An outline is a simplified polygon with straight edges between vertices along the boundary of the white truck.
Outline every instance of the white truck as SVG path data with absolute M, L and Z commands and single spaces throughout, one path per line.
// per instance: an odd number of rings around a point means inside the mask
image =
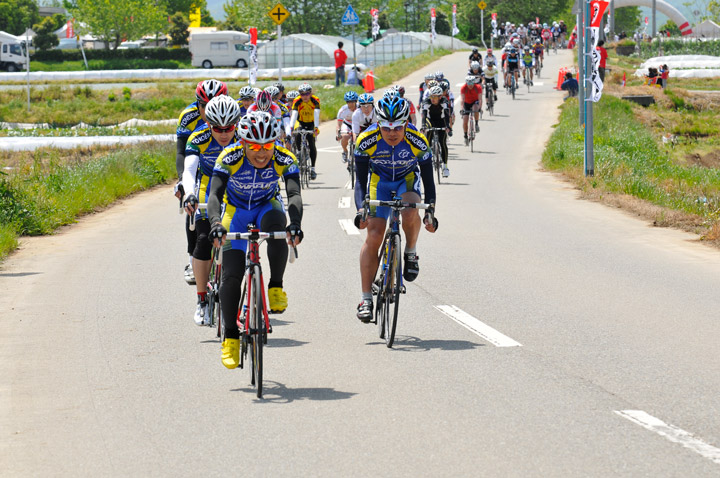
M 225 66 L 247 68 L 249 61 L 250 46 L 248 43 L 251 37 L 245 33 L 234 31 L 218 31 L 214 32 L 191 33 L 189 40 L 189 50 L 191 54 L 191 64 L 195 67 L 202 67 L 208 69 L 215 67 Z
M 4 70 L 10 72 L 14 72 L 24 70 L 26 67 L 26 54 L 24 45 L 18 37 L 5 32 L 0 31 L 0 70 Z

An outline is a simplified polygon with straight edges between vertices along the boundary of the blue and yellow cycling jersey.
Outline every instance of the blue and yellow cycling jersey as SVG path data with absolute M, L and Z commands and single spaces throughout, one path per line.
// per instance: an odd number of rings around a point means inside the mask
M 197 128 L 190 136 L 186 145 L 185 156 L 196 155 L 199 157 L 198 173 L 196 174 L 195 193 L 200 202 L 207 202 L 207 195 L 209 192 L 209 186 L 216 160 L 224 148 L 213 136 L 208 125 L 204 124 Z M 232 143 L 239 141 L 236 129 Z
M 225 202 L 237 208 L 251 209 L 274 198 L 279 192 L 279 181 L 280 177 L 286 178 L 294 176 L 299 178 L 299 169 L 297 160 L 291 152 L 277 145 L 273 156 L 265 168 L 259 169 L 252 165 L 245 155 L 243 146 L 240 141 L 227 146 L 218 157 L 215 164 L 213 174 L 228 176 L 225 198 Z
M 381 180 L 396 181 L 417 170 L 418 165 L 431 161 L 432 154 L 426 137 L 418 131 L 414 125 L 408 124 L 405 131 L 405 138 L 395 147 L 390 146 L 383 140 L 377 122 L 359 136 L 356 143 L 355 157 L 357 163 L 369 163 L 370 171 L 379 176 Z
M 176 138 L 188 138 L 197 127 L 205 124 L 204 120 L 202 119 L 198 108 L 197 101 L 192 103 L 182 111 L 179 117 L 176 132 Z
M 280 101 L 276 102 L 281 111 L 281 117 L 284 118 L 290 118 L 290 110 L 286 104 Z
M 523 55 L 522 60 L 525 66 L 528 67 L 532 66 L 533 65 L 534 57 L 532 54 L 525 54 L 527 55 Z

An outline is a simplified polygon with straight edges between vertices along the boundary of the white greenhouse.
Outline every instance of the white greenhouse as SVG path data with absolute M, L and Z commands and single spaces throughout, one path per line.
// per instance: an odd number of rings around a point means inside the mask
M 358 62 L 369 65 L 375 66 L 382 65 L 400 59 L 416 56 L 430 49 L 431 47 L 429 32 L 400 32 L 396 33 L 391 33 L 367 46 L 362 53 L 358 53 Z M 464 42 L 446 35 L 437 35 L 433 45 L 434 48 L 443 48 L 448 50 L 469 49 L 472 47 Z
M 346 67 L 353 63 L 353 48 L 352 41 L 338 36 L 307 34 L 293 34 L 280 38 L 282 45 L 282 68 L 306 66 L 311 67 L 321 66 L 328 67 L 334 67 L 334 52 L 338 47 L 338 42 L 344 42 L 343 49 L 348 57 Z M 278 39 L 264 44 L 258 48 L 258 60 L 260 68 L 277 68 L 280 51 Z M 356 42 L 355 47 L 356 54 L 359 56 L 364 49 L 362 45 Z

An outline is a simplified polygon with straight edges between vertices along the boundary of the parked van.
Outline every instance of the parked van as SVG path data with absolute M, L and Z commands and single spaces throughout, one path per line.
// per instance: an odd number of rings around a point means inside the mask
M 191 54 L 191 64 L 195 67 L 202 67 L 208 69 L 215 67 L 229 67 L 247 68 L 249 61 L 249 44 L 250 36 L 245 33 L 234 31 L 218 31 L 214 32 L 192 33 L 189 39 L 189 50 Z
M 0 31 L 0 69 L 10 72 L 14 72 L 24 70 L 26 67 L 26 51 L 23 43 L 21 43 L 19 38 L 8 33 Z

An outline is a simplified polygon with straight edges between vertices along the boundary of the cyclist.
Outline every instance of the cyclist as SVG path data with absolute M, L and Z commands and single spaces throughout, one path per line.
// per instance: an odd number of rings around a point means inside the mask
M 515 84 L 517 85 L 519 80 L 519 68 L 520 58 L 516 48 L 512 47 L 509 51 L 506 60 L 505 59 L 506 65 L 506 71 L 505 80 L 506 88 L 511 88 L 511 76 L 514 76 L 515 80 Z
M 287 104 L 287 100 L 285 94 L 285 89 L 284 85 L 280 82 L 276 82 L 271 85 L 277 88 L 280 93 L 276 100 L 275 98 L 274 100 L 278 105 L 282 104 L 286 105 Z
M 185 163 L 185 152 L 188 139 L 196 127 L 204 125 L 205 121 L 204 117 L 206 105 L 214 96 L 227 94 L 227 85 L 217 80 L 212 79 L 199 82 L 196 87 L 196 101 L 187 106 L 179 116 L 176 132 L 176 169 L 178 177 L 174 192 L 176 198 L 181 199 L 186 195 L 182 183 L 182 179 Z M 184 279 L 190 286 L 196 283 L 192 266 L 192 257 L 196 242 L 196 233 L 189 229 L 189 216 L 185 226 L 189 258 L 189 262 L 184 269 Z
M 431 87 L 421 109 L 422 115 L 422 132 L 426 135 L 429 145 L 432 141 L 432 137 L 437 133 L 439 142 L 441 148 L 443 164 L 443 177 L 448 177 L 450 172 L 447 166 L 448 155 L 447 142 L 447 135 L 450 131 L 450 111 L 447 99 L 444 97 L 441 86 L 436 85 Z M 427 131 L 428 126 L 430 128 L 444 128 L 444 131 Z
M 424 78 L 424 82 L 420 83 L 419 88 L 419 98 L 417 108 L 420 109 L 422 105 L 424 93 L 429 87 L 428 84 L 434 80 L 434 73 L 427 73 Z
M 475 78 L 477 83 L 480 83 L 482 80 L 483 72 L 482 67 L 480 62 L 472 62 L 470 66 L 470 68 L 467 74 L 467 76 L 471 76 Z
M 490 61 L 495 62 L 493 63 L 497 64 L 497 60 L 493 53 L 493 50 L 490 48 L 488 48 L 486 54 L 484 64 L 484 66 L 487 66 Z
M 412 102 L 408 101 L 410 109 L 409 123 L 410 122 L 412 124 L 416 124 L 416 111 L 415 107 Z M 403 99 L 405 94 L 405 90 L 404 86 L 400 85 L 396 85 L 395 88 L 396 90 L 398 95 Z
M 482 55 L 479 53 L 479 49 L 477 47 L 473 47 L 472 52 L 469 57 L 468 64 L 469 67 L 473 62 L 478 62 L 482 64 L 483 58 L 482 60 Z
M 490 61 L 484 71 L 484 82 L 486 97 L 489 97 L 492 91 L 494 101 L 497 101 L 497 94 L 496 94 L 498 87 L 497 79 L 498 75 L 498 71 L 495 66 L 495 62 Z
M 277 121 L 279 125 L 282 125 L 282 111 L 280 107 L 272 101 L 272 94 L 274 91 L 261 90 L 257 95 L 254 103 L 247 109 L 247 113 L 251 113 L 257 111 L 263 111 L 271 114 L 273 118 Z M 273 86 L 267 88 L 273 89 Z
M 303 83 L 298 87 L 299 97 L 294 100 L 292 105 L 291 124 L 295 125 L 296 119 L 299 123 L 295 129 L 313 132 L 315 134 L 307 135 L 307 139 L 310 152 L 311 164 L 310 179 L 314 180 L 317 176 L 315 169 L 317 153 L 315 137 L 319 134 L 320 112 L 320 101 L 318 97 L 312 94 L 312 89 L 311 85 L 307 83 Z M 300 135 L 298 134 L 295 140 L 295 147 L 298 151 L 302 140 Z
M 473 76 L 468 75 L 465 79 L 465 83 L 460 90 L 463 107 L 461 112 L 463 119 L 464 141 L 466 146 L 469 144 L 468 135 L 469 115 L 472 111 L 475 121 L 475 132 L 479 132 L 479 118 L 482 108 L 482 87 L 479 81 Z
M 529 73 L 526 80 L 525 74 L 523 74 L 524 80 L 524 84 L 528 84 L 528 80 L 531 86 L 533 86 L 533 76 L 534 56 L 529 47 L 525 45 L 522 58 L 522 68 Z
M 434 204 L 436 195 L 433 176 L 432 157 L 427 140 L 413 125 L 407 124 L 409 109 L 408 100 L 395 96 L 380 99 L 376 106 L 377 122 L 357 139 L 356 161 L 358 178 L 356 185 L 356 205 L 358 209 L 356 224 L 359 228 L 368 230 L 366 239 L 361 249 L 360 260 L 362 298 L 357 310 L 357 318 L 366 323 L 373 318 L 372 281 L 378 266 L 378 251 L 383 240 L 386 222 L 390 212 L 388 208 L 370 208 L 368 218 L 362 222 L 363 202 L 367 193 L 371 199 L 389 200 L 393 190 L 407 202 L 420 202 L 420 178 L 423 183 L 426 203 Z M 416 249 L 421 222 L 418 212 L 412 209 L 402 210 L 402 225 L 406 238 L 403 276 L 408 283 L 416 279 L 419 271 Z M 432 209 L 425 214 L 425 228 L 432 233 L 437 230 L 437 221 L 431 221 Z
M 373 96 L 365 92 L 364 94 L 360 95 L 358 100 L 359 106 L 352 115 L 352 129 L 353 137 L 356 138 L 374 123 L 376 122 L 376 118 L 374 106 L 374 100 Z
M 254 103 L 256 96 L 254 88 L 250 86 L 245 86 L 240 89 L 239 94 L 238 101 L 241 107 L 241 113 L 243 117 L 247 112 L 249 107 Z
M 290 138 L 292 128 L 290 124 L 290 111 L 286 104 L 282 100 L 283 93 L 276 85 L 283 86 L 279 83 L 270 86 L 265 89 L 271 96 L 273 102 L 280 108 L 281 112 L 282 124 L 281 124 L 284 140 L 284 145 L 287 149 L 291 143 Z
M 535 57 L 536 64 L 539 64 L 541 68 L 543 66 L 544 52 L 544 47 L 542 43 L 540 38 L 538 37 L 535 42 L 532 48 L 533 53 Z
M 558 23 L 557 22 L 553 22 L 553 26 L 551 28 L 551 32 L 553 36 L 553 44 L 555 48 L 559 48 L 561 46 L 560 41 L 561 29 Z
M 248 224 L 254 224 L 264 231 L 270 232 L 284 229 L 288 232 L 287 243 L 299 244 L 304 236 L 301 229 L 302 202 L 297 161 L 290 151 L 274 144 L 282 131 L 277 122 L 268 112 L 253 112 L 242 118 L 238 125 L 238 133 L 242 140 L 225 148 L 215 163 L 208 201 L 208 215 L 211 223 L 210 237 L 217 248 L 224 243 L 227 232 L 247 232 Z M 220 299 L 225 338 L 222 344 L 222 364 L 229 369 L 237 367 L 239 362 L 239 332 L 236 321 L 241 293 L 241 285 L 245 270 L 247 241 L 241 240 L 224 244 L 223 271 Z M 268 240 L 267 245 L 267 256 L 270 268 L 270 277 L 267 294 L 270 312 L 283 313 L 288 305 L 287 296 L 283 289 L 283 278 L 288 255 L 288 246 L 284 240 Z M 287 221 L 285 208 L 278 183 L 280 178 L 284 179 L 287 194 L 290 225 L 286 227 Z M 221 204 L 225 202 L 225 211 L 221 216 Z
M 358 99 L 358 94 L 354 91 L 347 91 L 344 96 L 344 100 L 347 102 L 339 110 L 337 115 L 336 140 L 341 142 L 342 150 L 342 160 L 344 164 L 348 161 L 348 143 L 352 136 L 352 118 L 354 113 L 357 109 Z
M 560 32 L 560 46 L 561 48 L 565 48 L 565 41 L 567 34 L 567 27 L 562 19 L 561 21 L 560 19 L 558 27 Z
M 224 147 L 239 140 L 235 129 L 240 116 L 240 106 L 231 96 L 222 95 L 211 98 L 205 109 L 206 124 L 196 129 L 189 137 L 184 161 L 183 186 L 187 194 L 184 199 L 184 206 L 187 213 L 195 215 L 195 231 L 197 238 L 193 254 L 193 268 L 196 278 L 197 305 L 194 317 L 196 325 L 206 325 L 207 315 L 207 286 L 211 265 L 211 253 L 212 245 L 208 237 L 210 226 L 205 213 L 196 211 L 198 202 L 207 202 L 209 187 L 215 162 Z
M 551 40 L 553 36 L 553 35 L 547 23 L 543 23 L 543 28 L 541 32 L 541 36 L 544 44 L 547 48 L 551 48 Z

